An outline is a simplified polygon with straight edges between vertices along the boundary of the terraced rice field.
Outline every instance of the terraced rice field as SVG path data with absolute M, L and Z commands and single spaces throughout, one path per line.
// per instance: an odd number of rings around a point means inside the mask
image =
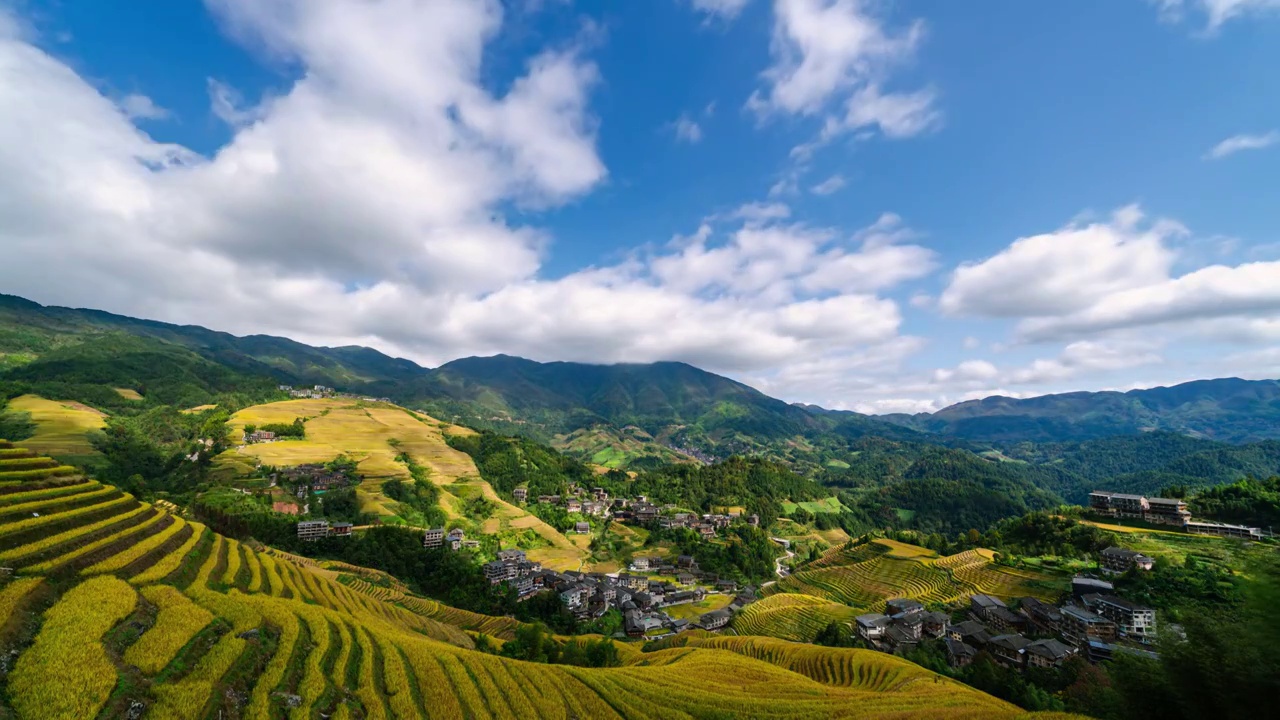
M 241 544 L 121 494 L 94 496 L 98 500 L 63 512 L 56 506 L 86 492 L 50 496 L 47 522 L 26 525 L 27 519 L 0 518 L 0 550 L 15 573 L 0 584 L 0 653 L 13 654 L 12 672 L 0 678 L 0 716 L 54 720 L 121 717 L 140 708 L 142 718 L 620 718 L 767 717 L 774 718 L 1019 718 L 1020 709 L 885 654 L 811 647 L 765 638 L 683 638 L 684 645 L 649 653 L 629 649 L 620 668 L 594 669 L 520 662 L 478 652 L 464 625 L 499 636 L 516 621 L 468 614 L 364 579 L 377 573 L 333 567 Z M 46 489 L 57 475 L 0 486 L 0 496 Z
M 803 569 L 767 588 L 767 593 L 798 593 L 849 606 L 859 612 L 883 611 L 883 600 L 895 597 L 912 598 L 926 604 L 952 604 L 976 592 L 1005 597 L 1032 596 L 1052 601 L 1066 585 L 1062 577 L 1033 571 L 999 567 L 992 562 L 993 553 L 987 549 L 972 550 L 945 557 L 920 547 L 885 539 L 879 539 L 851 549 L 836 547 Z M 799 610 L 779 611 L 773 623 L 785 631 L 793 625 L 804 625 L 800 620 L 783 620 L 784 616 Z
M 88 432 L 105 427 L 105 416 L 101 412 L 79 403 L 48 400 L 35 395 L 23 395 L 9 401 L 9 409 L 29 413 L 36 426 L 35 435 L 23 441 L 25 447 L 44 455 L 70 459 L 97 454 L 87 440 Z
M 741 635 L 756 635 L 800 642 L 810 642 L 830 623 L 852 623 L 858 614 L 853 608 L 823 598 L 793 593 L 784 593 L 773 595 L 746 606 L 733 620 L 733 628 Z
M 278 466 L 330 461 L 342 453 L 356 460 L 362 480 L 357 492 L 363 511 L 376 513 L 394 523 L 398 505 L 383 494 L 380 485 L 390 478 L 409 479 L 407 467 L 394 459 L 401 451 L 409 454 L 416 463 L 428 469 L 430 478 L 440 489 L 440 506 L 452 520 L 459 517 L 463 498 L 480 495 L 497 505 L 495 513 L 484 525 L 468 530 L 492 534 L 511 529 L 530 529 L 546 542 L 545 546 L 528 550 L 529 557 L 557 570 L 578 569 L 588 555 L 585 549 L 526 511 L 503 500 L 482 477 L 469 456 L 448 446 L 443 434 L 464 434 L 472 431 L 446 424 L 426 415 L 385 403 L 355 403 L 349 400 L 326 400 L 306 399 L 263 404 L 239 411 L 229 419 L 234 434 L 247 424 L 290 423 L 297 417 L 307 418 L 307 439 L 253 444 L 223 454 L 214 462 L 219 478 L 233 478 L 244 473 L 244 462 L 255 460 Z

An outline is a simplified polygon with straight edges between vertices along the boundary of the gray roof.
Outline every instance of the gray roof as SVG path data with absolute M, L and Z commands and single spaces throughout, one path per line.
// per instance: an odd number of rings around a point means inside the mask
M 948 637 L 945 641 L 948 653 L 954 656 L 972 656 L 977 654 L 977 650 L 963 641 L 955 640 Z
M 1005 607 L 1005 603 L 998 598 L 990 595 L 980 594 L 975 594 L 970 597 L 972 603 L 976 604 L 984 608 L 1001 607 Z
M 993 637 L 989 640 L 989 644 L 1007 648 L 1013 650 L 1022 650 L 1032 642 L 1020 634 L 1014 634 L 1006 634 Z
M 1073 649 L 1061 642 L 1055 639 L 1042 639 L 1030 643 L 1026 648 L 1027 653 L 1033 654 L 1051 659 L 1055 661 L 1065 658 L 1073 653 Z
M 856 623 L 861 626 L 872 627 L 883 627 L 889 624 L 890 620 L 887 616 L 879 613 L 871 613 L 862 615 L 856 617 Z

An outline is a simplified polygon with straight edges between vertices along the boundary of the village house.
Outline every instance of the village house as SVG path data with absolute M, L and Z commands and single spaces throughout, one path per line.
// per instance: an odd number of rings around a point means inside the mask
M 352 536 L 353 524 L 349 522 L 334 522 L 330 528 L 330 536 L 347 537 Z
M 526 503 L 528 496 L 528 488 L 522 486 L 514 489 L 512 492 L 514 499 L 521 504 Z
M 958 668 L 966 666 L 972 663 L 978 652 L 975 648 L 959 640 L 949 637 L 944 640 L 946 648 L 948 665 L 954 668 Z
M 1210 522 L 1194 522 L 1189 521 L 1183 525 L 1187 533 L 1223 536 L 1256 540 L 1263 538 L 1263 534 L 1260 528 Z
M 1026 616 L 1014 612 L 1003 606 L 988 608 L 987 615 L 988 624 L 998 633 L 1018 633 L 1026 629 L 1027 623 Z
M 1072 580 L 1072 595 L 1076 600 L 1080 600 L 1085 596 L 1091 594 L 1114 594 L 1114 586 L 1111 582 L 1095 578 L 1079 576 L 1075 576 Z
M 648 572 L 651 568 L 655 567 L 659 564 L 657 558 L 653 558 L 646 556 L 638 556 L 633 558 L 631 565 L 631 570 L 642 572 Z
M 274 432 L 264 431 L 255 431 L 245 435 L 245 442 L 250 444 L 255 443 L 273 442 L 276 438 L 276 434 Z
M 754 527 L 758 527 L 760 523 L 760 519 L 758 514 L 751 514 L 747 520 L 748 524 Z
M 462 542 L 465 538 L 465 532 L 460 528 L 454 528 L 449 531 L 445 539 L 445 543 L 449 545 L 452 550 L 459 550 Z
M 1031 642 L 1025 649 L 1026 666 L 1040 668 L 1059 667 L 1068 658 L 1077 652 L 1078 650 L 1055 639 L 1042 639 Z
M 1017 669 L 1023 668 L 1025 663 L 1024 654 L 1027 647 L 1031 642 L 1021 634 L 1003 634 L 991 638 L 985 648 L 995 659 L 998 663 L 1010 668 Z
M 704 539 L 710 539 L 716 537 L 716 531 L 715 527 L 709 524 L 698 524 L 696 529 Z
M 891 622 L 888 616 L 878 613 L 871 613 L 857 616 L 855 620 L 856 630 L 859 637 L 870 642 L 876 641 L 883 637 Z
M 1105 549 L 1099 554 L 1099 562 L 1103 572 L 1114 573 L 1123 573 L 1135 567 L 1144 571 L 1151 571 L 1155 559 L 1132 550 L 1113 546 Z
M 1086 609 L 1071 605 L 1067 605 L 1061 609 L 1062 616 L 1061 631 L 1064 638 L 1070 643 L 1078 647 L 1082 647 L 1092 640 L 1096 640 L 1109 643 L 1115 641 L 1117 628 L 1115 623 L 1108 619 Z
M 423 547 L 433 549 L 442 547 L 444 542 L 445 532 L 444 528 L 435 528 L 433 529 L 428 529 L 424 531 L 424 536 Z
M 574 528 L 574 532 L 580 534 L 590 534 L 591 530 L 589 522 L 583 521 L 575 522 Z
M 982 594 L 975 594 L 970 596 L 970 606 L 971 612 L 979 618 L 985 621 L 990 619 L 989 615 L 992 609 L 997 608 L 1007 608 L 1004 602 L 993 596 Z
M 724 610 L 717 610 L 702 615 L 699 620 L 699 626 L 705 630 L 717 630 L 727 625 L 731 618 L 731 613 Z
M 948 615 L 943 612 L 929 612 L 922 615 L 922 631 L 924 635 L 934 638 L 940 638 L 945 634 L 949 619 Z
M 949 625 L 946 632 L 948 638 L 967 643 L 977 648 L 983 648 L 991 637 L 987 629 L 980 621 L 968 620 L 957 624 Z
M 923 612 L 924 608 L 923 604 L 916 600 L 904 598 L 892 598 L 885 601 L 886 607 L 885 614 L 891 616 L 910 613 Z
M 500 560 L 495 560 L 485 564 L 482 568 L 484 574 L 487 580 L 492 584 L 497 584 L 516 577 L 515 567 L 514 564 L 504 562 Z
M 569 499 L 565 501 L 565 508 L 568 513 L 576 513 L 582 511 L 582 502 L 576 499 Z
M 596 501 L 589 501 L 582 504 L 582 513 L 593 516 L 603 516 L 607 514 L 607 506 L 605 503 Z
M 1153 641 L 1156 631 L 1155 611 L 1151 608 L 1111 595 L 1086 596 L 1086 604 L 1092 611 L 1113 622 L 1117 626 L 1120 636 L 1137 640 L 1145 644 Z
M 329 536 L 329 522 L 326 520 L 308 520 L 297 523 L 297 535 L 299 539 L 306 541 L 314 541 Z
M 1062 617 L 1061 612 L 1057 607 L 1033 597 L 1024 597 L 1019 602 L 1019 611 L 1026 616 L 1031 626 L 1041 633 L 1056 634 L 1060 629 Z
M 1090 494 L 1090 510 L 1103 516 L 1139 519 L 1155 523 L 1174 525 L 1184 525 L 1192 519 L 1185 500 L 1160 498 L 1150 498 L 1140 495 L 1095 491 Z

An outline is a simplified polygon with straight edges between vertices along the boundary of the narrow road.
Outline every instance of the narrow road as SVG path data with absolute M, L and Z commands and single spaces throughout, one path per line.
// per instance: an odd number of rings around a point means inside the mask
M 784 556 L 775 559 L 775 572 L 780 579 L 786 577 L 790 574 L 788 570 L 783 567 L 783 561 L 794 557 L 795 553 L 790 550 L 790 542 L 784 539 L 771 536 L 771 540 L 781 545 L 785 548 Z M 766 587 L 775 583 L 777 581 L 767 581 L 769 582 L 763 583 L 761 587 Z

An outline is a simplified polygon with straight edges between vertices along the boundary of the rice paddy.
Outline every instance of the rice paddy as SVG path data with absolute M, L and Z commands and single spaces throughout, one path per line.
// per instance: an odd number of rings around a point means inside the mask
M 292 465 L 330 461 L 341 454 L 356 460 L 362 480 L 357 492 L 362 511 L 376 513 L 387 523 L 400 523 L 398 504 L 382 493 L 381 484 L 390 479 L 410 479 L 408 467 L 395 459 L 402 451 L 427 470 L 431 481 L 440 488 L 440 506 L 455 522 L 461 515 L 462 498 L 480 495 L 496 505 L 493 517 L 471 529 L 488 535 L 515 529 L 533 530 L 543 546 L 529 549 L 529 557 L 555 570 L 579 569 L 588 554 L 585 549 L 525 510 L 503 500 L 481 476 L 470 456 L 448 446 L 443 434 L 463 434 L 470 431 L 439 422 L 434 418 L 386 403 L 365 403 L 342 399 L 302 399 L 263 404 L 241 410 L 229 419 L 234 435 L 250 424 L 289 423 L 300 417 L 306 419 L 306 439 L 250 444 L 228 452 L 215 460 L 215 473 L 227 480 L 246 474 L 254 461 L 275 465 Z
M 9 400 L 10 410 L 29 413 L 32 421 L 37 425 L 35 435 L 21 442 L 25 447 L 42 454 L 65 459 L 89 456 L 96 454 L 87 438 L 89 432 L 105 427 L 104 413 L 79 403 L 47 400 L 38 396 L 28 394 Z
M 912 598 L 925 604 L 943 606 L 959 602 L 978 592 L 1006 598 L 1028 596 L 1053 601 L 1066 586 L 1065 577 L 1030 570 L 1009 568 L 993 564 L 993 552 L 983 549 L 971 550 L 944 557 L 928 549 L 887 539 L 878 539 L 853 548 L 836 547 L 795 573 L 768 587 L 765 591 L 775 597 L 781 594 L 796 594 L 847 607 L 857 613 L 883 611 L 883 601 L 895 597 Z M 765 607 L 749 609 L 760 616 L 743 620 L 755 632 L 798 640 L 814 630 L 818 616 L 833 617 L 840 614 L 830 607 L 819 613 L 816 603 L 802 602 L 792 606 L 759 603 Z
M 475 651 L 471 631 L 501 637 L 514 631 L 517 621 L 468 613 L 408 594 L 400 584 L 381 573 L 246 546 L 121 494 L 93 496 L 96 502 L 58 513 L 56 505 L 86 493 L 48 496 L 54 518 L 81 512 L 95 521 L 21 525 L 27 519 L 0 518 L 0 544 L 15 571 L 0 587 L 0 617 L 22 612 L 40 620 L 26 637 L 0 636 L 0 646 L 16 655 L 11 674 L 0 678 L 1 713 L 43 720 L 123 716 L 130 707 L 144 718 L 466 718 L 684 718 L 703 717 L 838 718 L 1019 718 L 1022 710 L 977 691 L 953 683 L 898 658 L 872 652 L 827 649 L 764 638 L 680 636 L 680 644 L 645 654 L 630 644 L 619 668 L 596 669 L 522 662 Z

